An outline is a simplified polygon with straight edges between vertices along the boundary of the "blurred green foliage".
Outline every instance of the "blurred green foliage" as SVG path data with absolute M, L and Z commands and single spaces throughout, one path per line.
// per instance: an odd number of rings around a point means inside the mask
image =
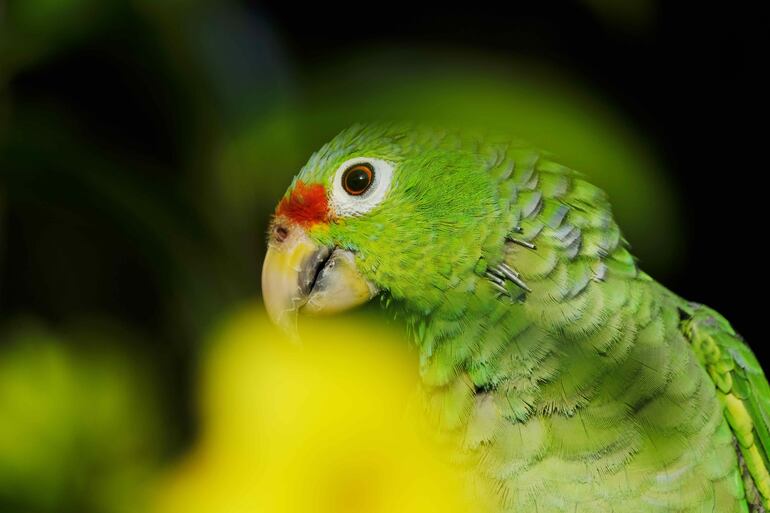
M 5 327 L 0 335 L 0 492 L 0 510 L 34 512 L 76 512 L 85 511 L 126 512 L 142 510 L 167 442 L 159 401 L 160 395 L 149 365 L 130 352 L 133 342 L 122 327 L 91 322 L 70 327 L 65 335 L 56 334 L 37 321 L 26 319 Z

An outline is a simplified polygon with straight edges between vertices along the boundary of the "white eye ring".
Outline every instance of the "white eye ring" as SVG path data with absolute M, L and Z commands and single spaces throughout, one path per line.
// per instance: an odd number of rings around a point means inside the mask
M 333 179 L 331 201 L 337 216 L 352 216 L 364 214 L 372 209 L 383 200 L 390 187 L 393 173 L 393 165 L 385 160 L 363 157 L 357 157 L 344 162 L 336 171 Z M 368 188 L 360 194 L 353 195 L 346 191 L 342 182 L 345 172 L 357 165 L 365 165 L 371 168 L 373 175 L 372 181 Z

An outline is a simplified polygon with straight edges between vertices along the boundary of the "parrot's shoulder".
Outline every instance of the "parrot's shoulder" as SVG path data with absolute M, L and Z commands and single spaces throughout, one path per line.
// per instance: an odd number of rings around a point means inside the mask
M 497 188 L 501 214 L 500 230 L 505 244 L 490 249 L 489 254 L 499 250 L 502 263 L 508 266 L 512 272 L 503 269 L 495 274 L 504 280 L 507 275 L 520 275 L 523 285 L 512 280 L 514 288 L 504 283 L 511 297 L 516 297 L 517 287 L 527 292 L 545 292 L 551 298 L 565 301 L 579 296 L 591 281 L 606 281 L 611 277 L 625 279 L 648 279 L 640 271 L 620 228 L 614 219 L 607 195 L 580 173 L 560 163 L 547 153 L 534 148 L 513 144 L 497 145 L 489 150 L 487 159 L 489 172 Z M 492 265 L 499 264 L 494 258 L 488 258 Z
M 725 416 L 733 432 L 738 447 L 748 498 L 766 508 L 770 508 L 770 404 L 770 386 L 759 362 L 750 348 L 724 317 L 712 309 L 696 303 L 682 303 L 680 309 L 683 315 L 682 330 L 689 341 L 695 354 L 715 385 L 717 396 L 722 404 Z
M 627 245 L 613 216 L 611 206 L 606 193 L 579 172 L 560 163 L 546 152 L 512 143 L 494 147 L 487 159 L 489 173 L 496 186 L 502 209 L 508 212 L 509 216 L 506 220 L 511 234 L 519 234 L 519 238 L 525 240 L 537 238 L 549 231 L 551 236 L 561 241 L 567 241 L 567 253 L 577 253 L 579 249 L 576 240 L 582 233 L 585 244 L 583 251 L 609 254 L 619 247 Z

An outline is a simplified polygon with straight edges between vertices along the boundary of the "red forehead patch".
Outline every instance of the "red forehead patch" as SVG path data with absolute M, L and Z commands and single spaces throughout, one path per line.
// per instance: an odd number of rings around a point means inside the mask
M 327 222 L 329 217 L 329 212 L 325 188 L 320 184 L 312 184 L 306 185 L 303 181 L 298 180 L 295 185 L 294 189 L 290 192 L 289 196 L 283 198 L 276 209 L 276 215 L 286 217 L 298 224 L 306 226 L 322 222 Z

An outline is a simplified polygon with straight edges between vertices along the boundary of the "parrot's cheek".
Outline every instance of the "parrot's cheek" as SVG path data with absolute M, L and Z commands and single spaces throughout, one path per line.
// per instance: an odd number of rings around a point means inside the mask
M 350 251 L 320 246 L 308 238 L 304 230 L 296 228 L 284 233 L 280 240 L 270 240 L 262 271 L 262 286 L 264 303 L 271 320 L 288 333 L 296 334 L 296 319 L 299 311 L 315 314 L 337 313 L 365 303 L 377 294 L 377 288 L 360 274 L 355 264 L 355 257 Z

